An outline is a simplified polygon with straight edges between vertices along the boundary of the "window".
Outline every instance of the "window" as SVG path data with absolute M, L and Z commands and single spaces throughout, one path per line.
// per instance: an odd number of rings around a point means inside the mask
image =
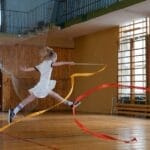
M 126 24 L 120 26 L 120 47 L 118 53 L 118 83 L 124 85 L 129 85 L 146 87 L 146 82 L 147 84 L 146 77 L 146 37 L 149 33 L 149 18 L 142 18 Z M 130 103 L 137 103 L 144 102 L 146 97 L 146 93 L 144 90 L 125 88 L 121 88 L 119 89 L 118 90 L 118 97 L 121 102 Z

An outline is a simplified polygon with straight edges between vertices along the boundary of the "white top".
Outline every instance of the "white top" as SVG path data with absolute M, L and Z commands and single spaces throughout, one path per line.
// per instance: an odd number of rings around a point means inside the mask
M 52 71 L 53 69 L 52 65 L 52 61 L 50 60 L 46 60 L 44 61 L 38 65 L 37 64 L 36 68 L 40 73 L 40 79 L 39 81 L 33 88 L 29 89 L 30 94 L 31 93 L 38 98 L 43 98 L 47 96 L 49 94 L 50 90 L 54 89 L 56 84 L 56 81 L 54 80 L 50 80 Z

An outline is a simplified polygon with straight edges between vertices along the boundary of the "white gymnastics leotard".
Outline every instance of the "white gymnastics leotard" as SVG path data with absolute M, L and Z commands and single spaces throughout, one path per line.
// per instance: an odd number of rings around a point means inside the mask
M 50 60 L 46 60 L 44 61 L 38 65 L 34 67 L 40 72 L 40 79 L 39 81 L 33 88 L 29 89 L 29 92 L 38 98 L 43 98 L 47 96 L 51 90 L 55 88 L 56 82 L 55 80 L 50 80 L 52 71 L 53 70 L 52 65 L 52 61 Z

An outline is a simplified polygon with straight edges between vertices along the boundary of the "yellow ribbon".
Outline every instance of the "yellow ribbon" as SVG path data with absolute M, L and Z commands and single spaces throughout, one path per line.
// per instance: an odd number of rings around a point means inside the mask
M 104 66 L 100 69 L 94 72 L 88 73 L 75 73 L 70 76 L 71 80 L 71 87 L 67 95 L 64 99 L 64 100 L 56 104 L 49 108 L 36 112 L 35 112 L 31 114 L 26 116 L 26 117 L 19 119 L 18 119 L 10 124 L 4 126 L 0 128 L 0 132 L 2 132 L 11 126 L 24 120 L 29 118 L 34 117 L 39 115 L 44 114 L 44 113 L 49 111 L 61 104 L 69 98 L 73 91 L 75 82 L 75 77 L 87 77 L 92 76 L 96 74 L 101 72 L 106 69 L 107 66 L 104 64 L 100 64 Z

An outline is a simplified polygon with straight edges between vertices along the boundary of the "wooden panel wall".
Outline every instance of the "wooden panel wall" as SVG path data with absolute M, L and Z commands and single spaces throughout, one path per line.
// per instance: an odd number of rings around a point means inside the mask
M 0 112 L 2 109 L 2 74 L 0 69 Z
M 15 75 L 15 80 L 13 80 L 17 88 L 17 92 L 19 92 L 20 99 L 15 92 L 13 85 L 11 81 L 11 76 L 5 73 L 3 73 L 2 94 L 3 107 L 3 111 L 7 111 L 10 108 L 14 107 L 24 98 L 28 95 L 28 89 L 32 87 L 38 80 L 39 78 L 39 74 L 38 72 L 34 72 L 26 73 L 20 71 L 19 66 L 23 65 L 28 67 L 30 66 L 34 66 L 40 62 L 40 58 L 39 51 L 42 47 L 38 46 L 26 45 L 21 44 L 23 45 L 17 45 L 13 46 L 9 45 L 1 45 L 0 48 L 0 59 L 2 62 L 4 67 L 8 69 L 10 71 Z M 70 79 L 69 77 L 71 73 L 71 68 L 68 66 L 62 66 L 58 67 L 55 67 L 52 76 L 52 78 L 56 80 L 57 82 L 56 87 L 54 91 L 58 92 L 61 96 L 65 96 L 69 90 L 70 86 Z M 30 112 L 28 111 L 43 109 L 51 106 L 55 104 L 57 102 L 48 96 L 47 98 L 43 99 L 40 101 L 36 101 L 31 104 L 25 108 L 25 112 Z M 54 47 L 56 48 L 54 48 L 58 55 L 58 61 L 63 61 L 61 60 L 68 61 L 72 61 L 71 56 L 72 58 L 72 49 L 58 48 Z M 55 110 L 65 110 L 69 108 L 63 105 L 61 105 L 54 109 Z

